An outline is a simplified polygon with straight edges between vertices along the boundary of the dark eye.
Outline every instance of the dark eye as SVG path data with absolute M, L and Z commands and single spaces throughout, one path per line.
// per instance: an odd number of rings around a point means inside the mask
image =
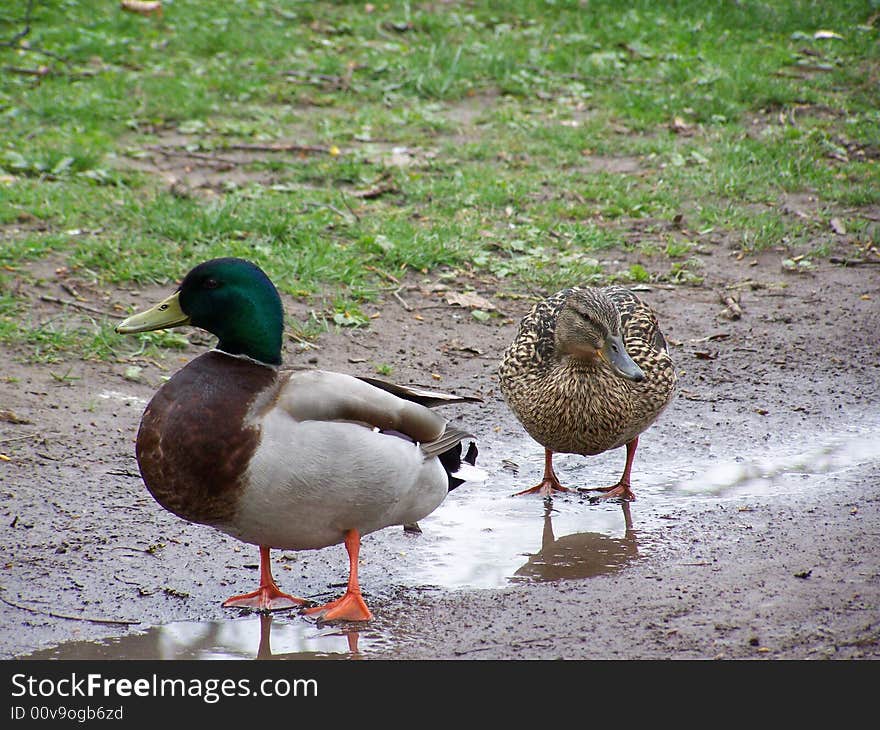
M 219 283 L 216 279 L 212 278 L 207 278 L 203 283 L 203 289 L 215 289 L 219 287 Z

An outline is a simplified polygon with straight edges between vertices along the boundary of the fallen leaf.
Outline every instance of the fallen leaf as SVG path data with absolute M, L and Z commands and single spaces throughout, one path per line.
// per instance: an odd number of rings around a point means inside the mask
M 138 14 L 145 16 L 155 15 L 161 19 L 163 12 L 162 4 L 159 0 L 154 1 L 136 0 L 121 0 L 120 4 L 120 8 L 125 11 Z
M 3 421 L 14 424 L 30 424 L 31 421 L 19 416 L 11 410 L 0 410 L 0 421 Z
M 397 167 L 407 167 L 412 165 L 417 160 L 413 154 L 407 147 L 399 146 L 392 149 L 391 154 L 385 161 L 387 165 Z
M 797 257 L 789 259 L 783 259 L 781 263 L 784 270 L 794 272 L 803 272 L 812 270 L 813 264 L 811 260 L 803 257 Z
M 846 226 L 840 218 L 835 218 L 830 219 L 830 227 L 836 234 L 841 235 L 846 235 Z
M 126 368 L 124 375 L 125 379 L 133 381 L 138 381 L 142 372 L 143 368 L 139 366 L 130 366 Z
M 387 193 L 396 192 L 397 188 L 391 184 L 381 184 L 369 189 L 356 191 L 351 194 L 355 197 L 365 199 L 375 199 Z
M 675 116 L 671 124 L 669 125 L 672 132 L 683 136 L 691 136 L 693 133 L 693 127 L 685 122 L 683 118 L 679 116 Z
M 459 292 L 449 292 L 446 296 L 447 303 L 451 305 L 458 305 L 467 308 L 479 309 L 491 311 L 496 309 L 495 305 L 483 297 L 475 293 Z
M 833 31 L 827 30 L 819 30 L 814 33 L 813 38 L 816 39 L 843 39 L 843 36 Z
M 364 325 L 367 321 L 366 318 L 358 313 L 354 313 L 347 311 L 343 311 L 341 312 L 336 312 L 333 316 L 334 323 L 340 326 L 347 327 L 356 327 Z
M 476 347 L 472 346 L 461 346 L 453 349 L 459 350 L 457 351 L 468 353 L 473 355 L 480 356 L 484 354 L 483 351 Z

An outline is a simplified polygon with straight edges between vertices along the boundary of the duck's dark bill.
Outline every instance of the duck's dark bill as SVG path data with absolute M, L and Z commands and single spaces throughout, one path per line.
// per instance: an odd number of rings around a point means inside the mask
M 115 327 L 116 332 L 122 334 L 128 334 L 163 329 L 188 324 L 190 319 L 182 310 L 180 306 L 177 291 L 155 306 L 143 312 L 131 316 Z
M 623 377 L 636 382 L 646 379 L 644 373 L 627 352 L 620 337 L 609 336 L 601 352 L 602 356 L 617 373 Z

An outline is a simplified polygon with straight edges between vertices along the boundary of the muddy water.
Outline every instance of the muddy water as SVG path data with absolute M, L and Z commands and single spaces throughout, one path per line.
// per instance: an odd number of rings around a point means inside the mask
M 634 482 L 638 500 L 631 505 L 608 502 L 591 503 L 587 495 L 569 494 L 556 497 L 550 504 L 534 497 L 509 496 L 539 480 L 543 453 L 534 443 L 524 439 L 515 444 L 481 441 L 481 462 L 490 474 L 485 484 L 458 488 L 435 513 L 421 522 L 422 535 L 408 534 L 396 527 L 365 537 L 361 581 L 368 599 L 375 603 L 398 600 L 399 590 L 421 592 L 498 588 L 517 583 L 581 580 L 622 570 L 652 551 L 652 535 L 661 529 L 668 512 L 686 509 L 696 503 L 752 495 L 828 489 L 836 475 L 880 463 L 880 417 L 858 420 L 845 433 L 793 435 L 784 447 L 695 460 L 664 453 L 647 438 L 638 454 Z M 243 658 L 350 659 L 369 655 L 371 649 L 394 642 L 393 614 L 362 628 L 321 626 L 292 612 L 270 616 L 231 614 L 228 620 L 178 623 L 139 628 L 132 633 L 95 642 L 72 642 L 34 654 L 31 658 Z M 588 459 L 566 455 L 557 456 L 557 472 L 565 484 L 609 485 L 616 480 L 623 463 L 623 450 Z M 328 559 L 344 564 L 342 548 L 329 548 Z
M 235 618 L 225 621 L 207 621 L 177 622 L 151 627 L 139 633 L 97 641 L 71 642 L 21 658 L 30 659 L 172 659 L 197 660 L 234 659 L 317 659 L 356 658 L 375 645 L 375 641 L 356 629 L 320 628 L 306 621 L 292 621 L 282 617 L 263 614 Z
M 874 421 L 861 419 L 847 432 L 823 436 L 808 434 L 795 440 L 789 448 L 723 459 L 696 469 L 682 469 L 680 477 L 670 489 L 676 493 L 714 496 L 757 495 L 775 491 L 796 491 L 821 489 L 829 475 L 878 463 L 880 459 L 880 418 Z
M 793 438 L 790 444 L 775 449 L 700 460 L 662 453 L 649 445 L 639 451 L 633 475 L 637 501 L 631 504 L 591 502 L 588 494 L 558 495 L 549 506 L 534 497 L 508 497 L 515 491 L 538 482 L 543 454 L 526 441 L 512 455 L 509 447 L 501 457 L 501 444 L 491 443 L 484 448 L 489 463 L 519 462 L 519 473 L 503 467 L 492 472 L 488 487 L 456 491 L 425 524 L 432 534 L 419 549 L 420 560 L 406 569 L 418 582 L 449 588 L 492 588 L 527 580 L 546 581 L 584 578 L 620 570 L 650 551 L 651 535 L 662 525 L 667 513 L 696 501 L 824 489 L 833 474 L 880 463 L 880 417 L 873 421 L 860 420 L 849 432 Z M 623 449 L 591 458 L 558 454 L 554 461 L 563 484 L 600 486 L 614 484 L 623 466 Z

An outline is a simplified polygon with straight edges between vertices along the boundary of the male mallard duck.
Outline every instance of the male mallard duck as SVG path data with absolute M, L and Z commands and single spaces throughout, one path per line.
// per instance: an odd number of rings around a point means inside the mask
M 133 333 L 185 325 L 200 327 L 219 337 L 217 347 L 190 362 L 159 389 L 143 413 L 135 449 L 141 474 L 149 491 L 164 508 L 188 521 L 208 525 L 261 548 L 260 586 L 255 592 L 230 598 L 222 605 L 267 610 L 293 607 L 307 602 L 281 592 L 272 578 L 269 548 L 297 550 L 316 549 L 344 542 L 350 559 L 349 587 L 340 599 L 306 611 L 326 619 L 367 620 L 372 616 L 361 595 L 357 575 L 360 536 L 389 526 L 413 523 L 437 509 L 449 490 L 461 483 L 462 440 L 470 435 L 449 425 L 428 406 L 478 399 L 419 390 L 327 371 L 280 369 L 284 311 L 276 288 L 258 266 L 240 259 L 221 257 L 192 268 L 176 292 L 152 308 L 123 321 L 116 329 L 118 333 Z M 477 451 L 472 443 L 464 460 L 473 465 Z
M 676 379 L 673 364 L 653 310 L 628 289 L 614 286 L 605 288 L 572 287 L 560 291 L 537 303 L 521 321 L 514 340 L 504 353 L 499 370 L 500 387 L 505 400 L 530 435 L 545 448 L 545 472 L 541 483 L 518 494 L 538 493 L 547 498 L 555 491 L 571 491 L 561 485 L 552 467 L 553 452 L 593 455 L 626 445 L 627 455 L 624 473 L 616 486 L 599 488 L 606 496 L 634 500 L 630 484 L 630 473 L 639 435 L 657 419 L 672 397 Z

